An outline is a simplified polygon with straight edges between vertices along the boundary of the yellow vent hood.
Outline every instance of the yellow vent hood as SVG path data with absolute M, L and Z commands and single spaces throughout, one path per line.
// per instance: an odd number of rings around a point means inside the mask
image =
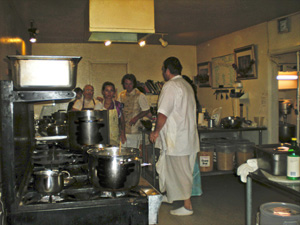
M 154 14 L 154 0 L 89 0 L 89 30 L 91 34 L 89 41 L 96 42 L 103 42 L 107 40 L 115 42 L 137 42 L 140 40 L 144 39 L 149 35 L 155 33 Z

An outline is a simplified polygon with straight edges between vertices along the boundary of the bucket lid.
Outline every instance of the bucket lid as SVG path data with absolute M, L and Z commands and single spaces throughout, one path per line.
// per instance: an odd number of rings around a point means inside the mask
M 234 144 L 233 144 L 229 142 L 219 142 L 221 143 L 216 143 L 216 151 L 219 152 L 230 153 L 235 152 Z
M 212 143 L 202 142 L 200 144 L 200 151 L 209 152 L 213 152 L 215 147 Z
M 300 219 L 300 206 L 294 204 L 281 202 L 271 202 L 263 204 L 260 207 L 260 211 L 269 215 L 271 215 L 275 217 L 277 216 L 280 217 L 299 217 Z
M 249 143 L 236 143 L 237 150 L 238 152 L 242 152 L 246 153 L 249 152 L 253 152 L 254 150 L 255 143 L 251 142 L 247 142 Z

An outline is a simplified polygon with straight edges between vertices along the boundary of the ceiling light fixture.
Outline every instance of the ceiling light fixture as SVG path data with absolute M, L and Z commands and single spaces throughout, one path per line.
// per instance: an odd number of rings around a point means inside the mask
M 34 25 L 34 20 L 31 20 L 30 23 L 30 28 L 28 30 L 30 38 L 30 40 L 29 38 L 30 42 L 35 43 L 37 41 L 36 36 L 39 32 L 40 31 L 36 28 L 34 28 L 33 23 Z
M 112 42 L 109 40 L 108 40 L 104 42 L 105 46 L 110 46 Z
M 146 45 L 146 41 L 144 40 L 142 40 L 138 43 L 140 47 L 144 47 Z
M 164 48 L 168 46 L 168 42 L 167 41 L 163 39 L 164 35 L 163 33 L 161 38 L 159 38 L 159 42 L 160 42 L 162 47 L 164 47 Z

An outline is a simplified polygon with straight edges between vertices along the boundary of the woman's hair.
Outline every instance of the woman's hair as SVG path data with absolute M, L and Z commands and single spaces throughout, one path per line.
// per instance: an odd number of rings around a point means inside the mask
M 122 84 L 124 89 L 125 89 L 124 84 L 126 79 L 132 81 L 133 85 L 133 88 L 136 88 L 137 87 L 137 83 L 136 78 L 133 74 L 127 74 L 123 76 L 121 83 Z
M 112 86 L 114 91 L 115 91 L 115 86 L 112 82 L 108 82 L 108 81 L 104 83 L 103 82 L 102 88 L 102 92 L 105 90 L 106 86 Z
M 172 74 L 177 75 L 181 75 L 182 70 L 182 66 L 178 58 L 174 57 L 170 57 L 166 59 L 163 64 L 165 72 L 168 68 Z
M 74 91 L 76 94 L 81 93 L 83 93 L 83 91 L 80 87 L 76 87 L 74 90 Z

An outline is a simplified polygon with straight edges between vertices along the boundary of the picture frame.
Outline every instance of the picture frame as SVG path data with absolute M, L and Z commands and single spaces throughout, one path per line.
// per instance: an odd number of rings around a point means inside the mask
M 197 74 L 194 78 L 194 83 L 200 87 L 211 87 L 212 74 L 211 71 L 211 62 L 204 62 L 202 63 L 198 63 L 197 66 Z
M 278 33 L 285 33 L 289 32 L 289 22 L 288 17 L 284 17 L 286 18 L 282 18 L 277 20 L 278 26 Z
M 212 87 L 213 89 L 224 88 L 232 88 L 234 83 L 236 74 L 234 69 L 232 65 L 235 63 L 234 55 L 233 53 L 231 54 L 225 55 L 212 58 L 212 75 L 213 73 L 212 82 Z
M 257 79 L 256 67 L 255 50 L 255 46 L 253 45 L 249 45 L 244 47 L 234 49 L 234 53 L 235 63 L 232 65 L 236 73 L 236 80 L 240 80 Z

